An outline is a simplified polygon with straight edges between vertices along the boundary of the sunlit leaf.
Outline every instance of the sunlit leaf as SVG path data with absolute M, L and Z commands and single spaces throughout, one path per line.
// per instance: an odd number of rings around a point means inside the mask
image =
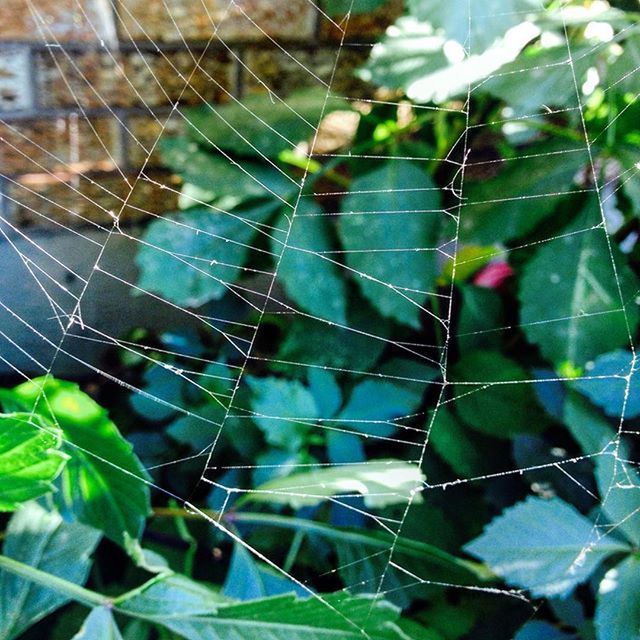
M 422 488 L 424 477 L 419 467 L 402 461 L 401 460 L 371 460 L 361 464 L 321 467 L 308 472 L 294 474 L 271 481 L 258 487 L 247 495 L 247 499 L 256 502 L 265 502 L 277 504 L 287 504 L 295 508 L 316 505 L 333 496 L 347 496 L 362 494 L 366 505 L 371 508 L 379 508 L 394 504 L 403 504 L 413 497 L 414 502 L 422 499 L 418 492 Z
M 13 511 L 22 503 L 50 492 L 53 488 L 53 482 L 63 469 L 67 456 L 59 450 L 62 442 L 61 430 L 39 416 L 26 413 L 0 414 L 0 511 Z
M 145 519 L 149 511 L 149 496 L 148 477 L 130 444 L 122 436 L 103 408 L 74 384 L 43 376 L 14 388 L 15 395 L 32 406 L 61 428 L 65 439 L 64 450 L 70 457 L 60 479 L 59 491 L 54 495 L 61 509 L 72 512 L 79 521 L 100 530 L 117 543 L 124 545 L 127 539 L 137 539 L 141 534 Z

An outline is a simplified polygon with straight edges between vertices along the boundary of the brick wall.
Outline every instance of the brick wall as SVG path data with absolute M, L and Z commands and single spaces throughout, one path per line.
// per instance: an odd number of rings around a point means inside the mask
M 182 121 L 173 113 L 174 106 L 224 101 L 269 87 L 281 95 L 316 81 L 308 72 L 327 80 L 342 33 L 310 0 L 149 0 L 0 0 L 0 191 L 3 217 L 20 227 L 59 224 L 72 225 L 109 221 L 109 210 L 120 210 L 127 198 L 122 223 L 136 222 L 148 212 L 161 213 L 176 206 L 175 191 L 157 189 L 157 183 L 179 186 L 161 167 L 157 153 L 149 153 L 160 132 L 178 132 Z M 369 89 L 353 77 L 353 70 L 366 59 L 371 44 L 399 13 L 401 1 L 394 0 L 374 14 L 352 17 L 332 89 L 344 95 L 363 96 Z M 131 187 L 144 162 L 147 181 L 138 181 L 132 192 Z

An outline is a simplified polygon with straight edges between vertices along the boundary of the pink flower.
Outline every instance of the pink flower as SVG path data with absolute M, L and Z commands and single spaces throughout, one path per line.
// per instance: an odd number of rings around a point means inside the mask
M 473 279 L 473 283 L 477 286 L 488 288 L 497 289 L 504 283 L 506 279 L 513 275 L 513 270 L 506 261 L 499 261 L 497 262 L 492 262 L 478 272 Z

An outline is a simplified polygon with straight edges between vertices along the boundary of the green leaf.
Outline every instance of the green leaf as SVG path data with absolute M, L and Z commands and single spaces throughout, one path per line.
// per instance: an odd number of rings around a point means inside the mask
M 598 537 L 594 525 L 571 506 L 559 499 L 544 500 L 539 498 L 531 497 L 506 510 L 502 515 L 491 522 L 482 535 L 464 547 L 468 552 L 485 561 L 494 571 L 508 582 L 527 589 L 535 596 L 559 596 L 568 594 L 574 587 L 587 579 L 603 559 L 613 553 L 628 551 L 629 547 L 612 538 Z
M 368 371 L 375 363 L 388 343 L 387 339 L 390 331 L 390 324 L 379 316 L 365 300 L 352 292 L 349 297 L 348 328 L 342 328 L 305 317 L 298 317 L 287 326 L 278 354 L 278 359 L 288 362 L 356 371 Z
M 636 300 L 637 280 L 614 246 L 610 247 L 617 265 L 617 274 L 614 270 L 605 231 L 601 227 L 593 228 L 601 223 L 601 215 L 594 200 L 564 231 L 562 236 L 547 241 L 526 265 L 520 282 L 521 320 L 524 331 L 529 341 L 539 346 L 544 356 L 557 365 L 567 362 L 578 367 L 599 355 L 629 343 L 627 320 L 632 333 L 638 323 L 638 310 Z M 620 296 L 625 302 L 624 308 Z
M 307 375 L 309 387 L 319 410 L 320 415 L 326 418 L 332 418 L 340 407 L 342 403 L 342 392 L 334 376 L 326 370 L 318 368 L 311 368 Z
M 570 391 L 564 405 L 563 418 L 568 429 L 581 448 L 584 454 L 589 455 L 600 453 L 606 445 L 612 442 L 617 438 L 617 434 L 606 419 L 585 399 L 575 392 Z
M 31 502 L 21 507 L 13 516 L 7 528 L 3 551 L 5 556 L 76 584 L 83 584 L 88 574 L 91 562 L 90 557 L 101 538 L 98 531 L 77 523 L 65 523 L 59 514 L 48 512 L 37 503 Z M 16 637 L 33 624 L 69 601 L 68 597 L 5 571 L 0 571 L 0 639 L 9 640 Z
M 293 452 L 298 451 L 302 447 L 307 435 L 312 429 L 318 417 L 318 409 L 313 396 L 309 390 L 300 382 L 272 377 L 266 378 L 247 377 L 246 381 L 252 392 L 251 408 L 254 413 L 253 420 L 263 432 L 267 441 L 273 445 L 282 447 Z
M 359 384 L 354 388 L 346 405 L 336 418 L 342 421 L 345 429 L 357 431 L 366 434 L 381 437 L 388 437 L 397 431 L 398 426 L 393 420 L 412 414 L 420 404 L 423 388 L 418 392 L 387 381 L 367 379 Z
M 61 431 L 46 421 L 40 416 L 16 412 L 18 413 L 0 414 L 0 511 L 13 511 L 23 502 L 36 498 L 53 490 L 53 482 L 63 468 L 68 457 L 59 450 L 61 443 Z
M 596 463 L 596 478 L 602 502 L 602 510 L 606 517 L 612 525 L 611 530 L 614 534 L 619 532 L 625 535 L 636 547 L 640 546 L 640 478 L 633 468 L 622 460 L 616 458 L 612 451 L 598 456 Z
M 72 640 L 122 640 L 122 636 L 114 618 L 110 610 L 106 607 L 97 607 L 92 610 L 80 629 L 77 634 L 73 636 Z
M 632 94 L 635 99 L 638 92 L 637 81 L 637 71 L 640 66 L 640 35 L 631 31 L 631 35 L 623 42 L 621 52 L 613 63 L 609 64 L 606 69 L 606 81 L 607 91 Z
M 640 155 L 636 147 L 617 145 L 615 149 L 615 158 L 620 161 L 622 166 L 621 181 L 621 186 L 628 199 L 630 200 L 633 210 L 636 216 L 640 216 L 640 173 L 638 170 L 640 167 Z
M 368 508 L 382 508 L 389 505 L 406 503 L 413 495 L 414 502 L 421 502 L 421 497 L 418 491 L 422 488 L 425 478 L 418 466 L 398 460 L 380 459 L 352 465 L 341 465 L 333 467 L 323 467 L 304 473 L 298 473 L 273 480 L 264 484 L 247 494 L 246 499 L 255 502 L 263 502 L 288 505 L 295 509 L 305 506 L 314 506 L 332 497 L 363 495 L 365 504 Z
M 353 180 L 350 193 L 345 197 L 338 229 L 344 248 L 347 252 L 347 264 L 361 276 L 356 278 L 364 295 L 382 315 L 415 328 L 419 328 L 421 307 L 435 289 L 437 272 L 436 257 L 437 234 L 443 216 L 440 193 L 427 173 L 417 164 L 403 160 L 392 160 L 373 171 Z
M 596 62 L 598 48 L 571 45 L 571 57 L 573 61 L 573 70 L 569 60 L 569 50 L 566 44 L 550 48 L 534 48 L 528 49 L 514 61 L 507 64 L 500 69 L 500 73 L 489 79 L 482 85 L 482 89 L 503 100 L 519 114 L 531 115 L 547 108 L 578 107 L 578 102 L 573 74 L 575 70 L 578 86 L 581 87 L 587 70 Z
M 593 362 L 586 363 L 585 375 L 589 377 L 574 381 L 573 386 L 585 395 L 608 415 L 614 417 L 621 417 L 624 408 L 624 418 L 633 418 L 640 415 L 640 380 L 637 367 L 634 367 L 634 357 L 631 352 L 624 350 L 618 350 L 598 356 Z M 627 382 L 625 378 L 631 374 L 631 379 L 627 396 Z
M 458 287 L 462 300 L 462 305 L 458 321 L 457 332 L 457 341 L 461 353 L 477 350 L 499 349 L 504 332 L 504 320 L 503 303 L 499 294 L 491 289 L 469 285 L 464 285 Z
M 409 98 L 419 103 L 431 102 L 442 103 L 456 97 L 466 97 L 470 86 L 476 91 L 482 87 L 482 81 L 493 74 L 505 64 L 514 60 L 524 46 L 540 32 L 535 26 L 525 23 L 513 30 L 508 39 L 500 41 L 479 55 L 473 55 L 466 57 L 463 48 L 446 50 L 447 39 L 442 35 L 434 35 L 432 27 L 411 17 L 401 17 L 388 31 L 384 38 L 373 47 L 369 62 L 357 74 L 364 80 L 393 89 L 403 89 Z
M 61 509 L 72 512 L 79 521 L 103 531 L 110 539 L 123 546 L 128 538 L 139 539 L 149 508 L 148 476 L 132 450 L 132 446 L 122 437 L 116 426 L 108 417 L 106 411 L 76 385 L 46 376 L 29 381 L 15 388 L 14 394 L 61 428 L 65 439 L 63 450 L 69 455 L 69 460 L 61 476 L 60 489 L 55 498 Z
M 308 592 L 292 580 L 263 562 L 259 562 L 256 557 L 247 550 L 242 544 L 235 543 L 232 555 L 223 589 L 224 596 L 238 600 L 253 600 L 264 597 L 294 593 L 302 597 L 308 596 Z
M 497 352 L 487 351 L 477 351 L 464 357 L 458 363 L 453 370 L 453 378 L 456 410 L 462 420 L 470 426 L 485 434 L 501 438 L 509 438 L 518 433 L 539 433 L 549 426 L 550 419 L 541 407 L 531 384 L 522 383 L 530 380 L 531 376 L 520 365 Z
M 288 218 L 283 216 L 272 238 L 272 249 L 275 255 L 281 255 L 277 273 L 288 296 L 303 310 L 317 317 L 342 325 L 347 324 L 346 313 L 347 299 L 346 284 L 337 265 L 333 262 L 335 255 L 323 255 L 333 248 L 326 219 L 322 215 L 320 207 L 306 199 L 297 207 L 289 235 L 284 246 L 285 234 L 277 231 L 286 231 L 289 225 Z
M 636 555 L 629 557 L 619 564 L 608 571 L 599 586 L 595 616 L 596 634 L 597 640 L 640 640 L 640 634 L 640 581 L 640 558 Z
M 467 47 L 474 53 L 483 51 L 497 39 L 503 36 L 508 30 L 526 20 L 530 15 L 540 12 L 540 3 L 535 0 L 485 0 L 481 3 L 470 3 L 466 0 L 454 0 L 444 3 L 439 0 L 408 0 L 409 13 L 422 22 L 428 22 L 436 29 L 442 31 L 447 40 L 453 40 Z
M 207 201 L 216 198 L 228 198 L 227 202 L 233 205 L 246 200 L 280 197 L 285 198 L 299 191 L 299 185 L 293 180 L 274 167 L 261 163 L 244 161 L 240 164 L 231 162 L 228 158 L 208 152 L 186 138 L 173 138 L 161 142 L 164 163 L 172 170 L 180 175 L 185 182 L 203 191 L 193 193 L 194 197 Z M 184 189 L 181 200 L 184 209 L 189 203 L 190 189 Z M 191 201 L 192 205 L 201 204 Z
M 185 625 L 203 616 L 208 616 L 216 612 L 221 604 L 228 602 L 228 599 L 202 584 L 179 574 L 171 573 L 164 573 L 153 578 L 131 594 L 127 594 L 116 600 L 117 610 L 127 614 L 161 624 L 171 620 L 184 621 Z M 179 634 L 183 632 L 176 629 Z
M 155 220 L 147 226 L 143 239 L 144 243 L 136 255 L 136 262 L 140 269 L 139 286 L 144 290 L 152 291 L 181 306 L 197 307 L 211 300 L 218 300 L 229 291 L 240 276 L 250 253 L 250 244 L 259 231 L 261 226 L 281 205 L 278 200 L 270 200 L 227 213 L 204 208 L 193 208 L 181 214 Z
M 476 434 L 465 428 L 445 406 L 438 409 L 435 418 L 428 423 L 430 428 L 427 445 L 433 448 L 449 465 L 460 477 L 467 478 L 477 477 L 487 472 L 487 463 L 477 440 Z
M 544 142 L 528 147 L 524 156 L 513 159 L 505 159 L 501 164 L 499 173 L 490 179 L 474 183 L 467 183 L 464 193 L 465 201 L 460 230 L 462 242 L 483 243 L 507 242 L 523 237 L 554 211 L 559 203 L 559 195 L 570 190 L 577 173 L 589 160 L 584 146 L 555 140 L 550 142 Z
M 353 640 L 362 638 L 364 634 L 372 640 L 405 640 L 395 623 L 399 617 L 398 610 L 386 602 L 365 597 L 354 597 L 346 593 L 327 594 L 302 600 L 293 596 L 281 596 L 262 599 L 240 604 L 223 605 L 212 592 L 207 601 L 198 593 L 194 598 L 193 589 L 200 588 L 195 583 L 184 581 L 178 589 L 174 583 L 168 594 L 163 582 L 176 580 L 174 576 L 155 581 L 132 597 L 119 603 L 118 610 L 156 622 L 189 640 L 234 640 L 248 638 L 268 638 L 272 640 L 321 640 L 328 639 Z M 163 609 L 166 601 L 169 610 Z
M 349 110 L 347 103 L 337 98 L 327 97 L 325 88 L 310 88 L 290 95 L 283 101 L 274 98 L 272 94 L 256 94 L 245 97 L 241 104 L 235 101 L 223 106 L 207 106 L 185 110 L 189 127 L 188 132 L 191 138 L 202 145 L 214 144 L 221 149 L 234 153 L 245 155 L 263 155 L 274 158 L 282 151 L 294 148 L 299 142 L 313 138 L 321 117 L 335 110 Z

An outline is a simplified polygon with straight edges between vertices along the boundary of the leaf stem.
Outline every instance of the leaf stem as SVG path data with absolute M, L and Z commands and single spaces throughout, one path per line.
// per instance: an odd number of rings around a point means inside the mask
M 102 606 L 113 607 L 113 600 L 106 596 L 93 591 L 54 575 L 43 571 L 4 555 L 0 555 L 0 568 L 20 577 L 44 587 L 65 595 L 76 601 L 91 607 L 98 606 Z

